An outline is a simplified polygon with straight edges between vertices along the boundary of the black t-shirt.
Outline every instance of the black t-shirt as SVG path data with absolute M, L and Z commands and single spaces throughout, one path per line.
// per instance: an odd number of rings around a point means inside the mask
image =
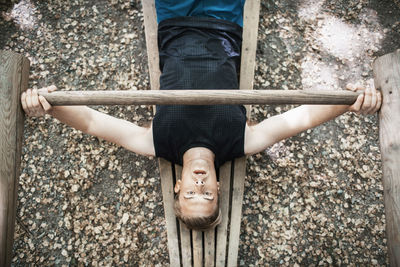
M 238 75 L 240 64 L 241 34 L 242 28 L 236 24 L 226 21 L 210 18 L 183 17 L 165 20 L 159 24 L 158 37 L 160 56 L 160 68 L 162 73 L 160 79 L 160 90 L 183 89 L 238 89 Z M 183 154 L 189 149 L 195 147 L 205 147 L 214 152 L 216 168 L 225 162 L 244 155 L 244 134 L 246 122 L 246 115 L 244 106 L 230 105 L 209 105 L 197 106 L 165 105 L 157 107 L 157 111 L 153 121 L 153 137 L 156 155 L 178 164 L 182 164 Z

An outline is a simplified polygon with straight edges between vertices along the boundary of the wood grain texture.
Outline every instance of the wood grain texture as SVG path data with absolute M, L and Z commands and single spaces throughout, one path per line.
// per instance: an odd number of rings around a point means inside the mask
M 228 256 L 228 266 L 237 266 L 237 262 L 239 242 L 240 231 L 242 211 L 242 204 L 243 198 L 244 186 L 246 167 L 246 156 L 241 158 L 235 159 L 234 164 L 235 164 L 233 174 L 233 187 L 231 191 L 232 197 L 231 205 L 232 207 L 231 212 L 230 231 L 229 235 Z
M 243 89 L 247 88 L 251 90 L 253 88 L 253 84 L 255 67 L 255 60 L 257 45 L 258 28 L 260 5 L 260 0 L 245 1 L 244 14 L 243 33 L 242 38 L 243 40 L 242 45 L 241 58 L 240 81 L 240 88 Z
M 160 74 L 159 65 L 159 55 L 158 51 L 157 30 L 158 28 L 156 11 L 155 6 L 155 0 L 142 0 L 143 13 L 144 17 L 145 34 L 146 40 L 146 44 L 148 59 L 149 70 L 150 82 L 151 90 L 159 90 L 159 78 Z
M 215 265 L 215 228 L 214 228 L 204 232 L 204 262 L 205 266 L 212 267 L 216 266 Z
M 192 266 L 192 252 L 191 235 L 191 231 L 182 223 L 178 221 L 179 224 L 180 240 L 181 261 L 183 267 L 188 267 Z M 176 181 L 181 179 L 182 169 L 183 168 L 179 165 L 175 164 L 175 173 Z
M 161 90 L 141 90 L 139 91 L 58 91 L 51 93 L 40 92 L 40 95 L 42 95 L 53 105 L 214 105 L 225 104 L 229 105 L 252 104 L 353 104 L 360 93 L 348 91 L 314 91 L 292 90 Z
M 174 213 L 173 206 L 174 198 L 173 187 L 174 189 L 173 180 L 173 173 L 171 170 L 171 163 L 161 158 L 159 160 L 159 166 L 161 181 L 161 185 L 163 198 L 165 218 L 166 218 L 167 235 L 169 252 L 170 262 L 171 266 L 180 266 L 179 246 L 178 233 L 176 221 L 176 217 Z
M 222 219 L 220 225 L 218 225 L 217 230 L 216 258 L 216 266 L 221 267 L 225 266 L 226 261 L 227 249 L 227 238 L 229 218 L 230 198 L 231 189 L 230 191 L 231 169 L 231 162 L 228 162 L 221 166 L 219 172 L 220 193 L 220 197 L 219 204 L 220 202 L 221 215 Z
M 203 232 L 201 231 L 192 230 L 193 250 L 193 266 L 196 267 L 203 267 Z
M 386 233 L 390 266 L 400 266 L 400 163 L 400 95 L 400 49 L 393 53 L 385 55 L 379 58 L 374 62 L 373 66 L 375 82 L 375 87 L 381 89 L 383 97 L 382 107 L 379 113 L 379 121 L 380 145 L 382 160 L 385 211 L 386 223 Z
M 20 172 L 20 160 L 21 154 L 24 116 L 20 105 L 20 95 L 22 91 L 27 89 L 29 73 L 29 60 L 22 56 L 8 51 L 0 51 L 0 62 L 3 62 L 0 66 L 0 266 L 10 266 L 12 258 L 13 239 L 15 222 L 18 179 Z
M 179 236 L 176 217 L 173 208 L 174 199 L 173 186 L 173 169 L 171 163 L 163 159 L 159 159 L 159 166 L 162 190 L 163 194 L 163 204 L 167 228 L 168 250 L 169 250 L 170 266 L 181 266 Z M 160 74 L 159 65 L 159 57 L 157 41 L 157 26 L 155 4 L 155 0 L 142 0 L 147 51 L 150 83 L 151 90 L 159 91 L 159 78 Z M 179 232 L 183 234 L 183 241 L 190 244 L 190 231 L 186 229 L 183 225 L 179 225 Z M 183 260 L 184 266 L 188 266 L 188 259 Z M 184 250 L 185 255 L 187 255 L 187 250 Z M 154 108 L 154 114 L 156 109 Z M 189 260 L 191 263 L 191 258 Z

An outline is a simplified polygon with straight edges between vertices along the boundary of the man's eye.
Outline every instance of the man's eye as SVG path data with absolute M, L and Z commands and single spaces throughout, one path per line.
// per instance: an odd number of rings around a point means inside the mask
M 194 191 L 189 191 L 187 192 L 189 195 L 193 195 L 194 193 Z
M 207 196 L 211 196 L 211 192 L 205 192 L 206 197 Z

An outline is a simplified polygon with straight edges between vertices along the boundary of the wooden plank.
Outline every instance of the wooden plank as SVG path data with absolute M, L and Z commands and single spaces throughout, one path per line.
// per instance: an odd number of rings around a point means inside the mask
M 190 267 L 192 264 L 192 253 L 190 235 L 191 235 L 190 231 L 184 224 L 179 222 L 180 234 L 180 243 L 182 266 L 185 267 Z M 175 172 L 176 180 L 181 180 L 182 168 L 181 166 L 176 164 L 175 167 Z
M 386 233 L 390 266 L 400 266 L 400 164 L 400 103 L 400 49 L 393 53 L 385 55 L 379 58 L 374 62 L 373 66 L 375 81 L 375 87 L 381 90 L 383 97 L 383 101 L 381 109 L 379 113 L 380 139 L 380 148 L 382 157 L 384 196 L 386 224 Z
M 229 206 L 230 194 L 231 166 L 231 162 L 227 162 L 222 167 L 221 165 L 219 173 L 220 179 L 219 177 L 220 189 L 220 201 L 221 217 L 222 217 L 220 225 L 218 225 L 217 230 L 216 260 L 216 266 L 221 267 L 225 266 L 226 260 L 227 236 L 228 225 L 229 219 Z
M 254 74 L 255 68 L 255 60 L 257 45 L 258 28 L 260 5 L 260 0 L 254 0 L 250 1 L 246 1 L 244 12 L 244 22 L 243 37 L 240 80 L 240 90 L 253 89 Z M 231 216 L 229 236 L 228 255 L 228 266 L 237 266 L 238 251 L 240 238 L 241 215 L 246 167 L 246 157 L 242 157 L 234 161 L 233 181 L 231 209 Z M 250 117 L 251 106 L 246 106 L 247 116 Z
M 29 73 L 29 60 L 21 55 L 7 51 L 0 51 L 0 62 L 3 62 L 0 66 L 0 266 L 11 266 L 15 220 L 18 180 L 20 172 L 20 162 L 22 145 L 23 125 L 24 116 L 20 104 L 20 96 L 21 92 L 27 89 Z
M 215 228 L 214 228 L 204 232 L 204 260 L 205 266 L 210 267 L 214 267 L 215 265 Z
M 239 88 L 242 90 L 249 89 L 253 89 L 254 74 L 255 68 L 255 59 L 257 46 L 258 26 L 260 6 L 260 0 L 252 0 L 245 2 L 244 10 L 243 27 L 241 59 L 240 80 L 240 84 Z M 246 107 L 248 116 L 250 115 L 250 107 L 248 106 Z
M 159 160 L 159 165 L 162 191 L 167 230 L 168 245 L 170 261 L 171 266 L 180 266 L 179 247 L 178 233 L 177 230 L 176 217 L 173 208 L 174 198 L 173 187 L 173 174 L 171 170 L 171 163 L 161 158 Z
M 227 104 L 231 105 L 248 104 L 350 104 L 354 103 L 357 97 L 362 92 L 342 91 L 314 91 L 292 90 L 160 90 L 145 90 L 135 91 L 58 91 L 50 93 L 40 92 L 52 105 L 152 105 L 163 105 L 167 104 L 172 105 L 210 105 Z
M 179 242 L 176 221 L 176 217 L 173 209 L 174 195 L 173 191 L 172 166 L 168 161 L 161 159 L 160 158 L 159 163 L 161 182 L 163 193 L 163 198 L 165 215 L 167 226 L 167 233 L 170 262 L 170 266 L 180 266 L 181 262 L 179 251 Z M 151 90 L 159 90 L 159 79 L 160 75 L 159 64 L 159 56 L 157 38 L 157 25 L 155 3 L 153 0 L 142 0 L 146 41 L 148 60 L 150 83 Z M 182 259 L 183 267 L 190 266 L 191 262 L 190 235 L 190 231 L 185 226 L 180 223 L 179 225 L 181 237 L 181 241 L 184 246 L 182 248 Z M 176 166 L 176 175 L 177 179 L 180 179 L 181 171 L 180 167 Z M 156 111 L 155 106 L 154 108 L 154 114 Z
M 241 221 L 242 203 L 243 199 L 244 185 L 246 166 L 246 156 L 241 158 L 235 159 L 234 164 L 234 173 L 232 193 L 232 198 L 231 207 L 232 205 L 231 213 L 230 230 L 228 252 L 228 266 L 237 266 L 237 262 L 239 242 L 240 231 Z
M 192 247 L 190 238 L 191 236 L 191 232 L 183 223 L 179 223 L 180 227 L 181 243 L 180 242 L 182 257 L 182 266 L 184 267 L 188 267 L 192 266 Z
M 192 230 L 193 251 L 193 266 L 196 267 L 203 267 L 203 233 L 202 231 Z
M 142 5 L 143 9 L 145 32 L 146 40 L 146 44 L 148 59 L 149 70 L 150 80 L 150 85 L 152 90 L 159 90 L 159 78 L 160 74 L 159 65 L 159 57 L 157 35 L 157 28 L 158 30 L 157 21 L 157 17 L 155 7 L 155 1 L 151 0 L 142 0 Z

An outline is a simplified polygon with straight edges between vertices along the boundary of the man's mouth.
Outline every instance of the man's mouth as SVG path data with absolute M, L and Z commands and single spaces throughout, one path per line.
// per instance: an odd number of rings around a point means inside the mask
M 196 170 L 195 169 L 194 174 L 201 175 L 205 175 L 206 173 L 206 171 L 202 170 Z

